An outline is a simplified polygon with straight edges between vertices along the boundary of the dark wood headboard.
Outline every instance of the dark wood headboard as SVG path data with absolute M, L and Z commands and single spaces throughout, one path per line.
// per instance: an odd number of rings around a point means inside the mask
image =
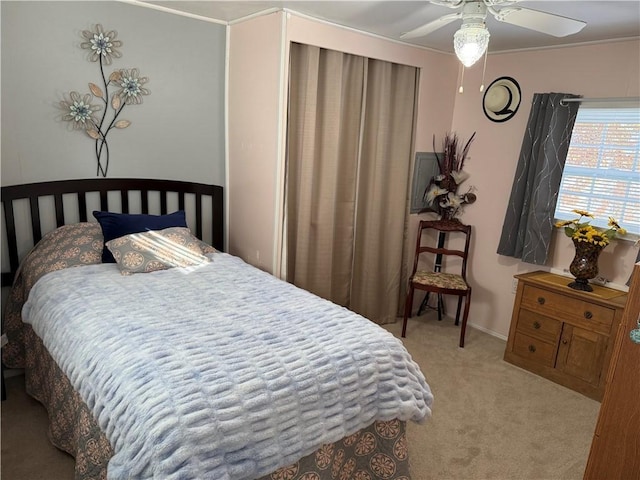
M 211 238 L 211 244 L 218 250 L 223 250 L 224 234 L 223 186 L 168 180 L 115 178 L 55 181 L 1 187 L 1 197 L 4 213 L 10 269 L 2 272 L 2 286 L 11 286 L 20 261 L 18 247 L 14 201 L 28 199 L 29 203 L 33 244 L 37 243 L 42 237 L 41 210 L 40 199 L 51 196 L 54 202 L 56 227 L 74 222 L 65 220 L 65 214 L 71 204 L 80 222 L 85 222 L 93 218 L 87 210 L 87 196 L 99 194 L 99 210 L 123 213 L 149 213 L 153 195 L 159 196 L 159 214 L 167 214 L 169 195 L 177 195 L 178 201 L 177 210 L 187 210 L 185 198 L 193 195 L 195 203 L 195 225 L 190 225 L 195 235 L 201 239 Z M 211 214 L 213 218 L 203 222 L 203 199 L 211 201 Z M 130 192 L 135 195 L 139 195 L 140 211 L 130 211 Z M 113 193 L 109 195 L 113 191 L 120 202 L 117 207 L 112 204 Z M 211 231 L 204 235 L 203 226 L 210 222 Z M 74 201 L 68 201 L 70 193 Z M 110 211 L 110 206 L 119 209 Z

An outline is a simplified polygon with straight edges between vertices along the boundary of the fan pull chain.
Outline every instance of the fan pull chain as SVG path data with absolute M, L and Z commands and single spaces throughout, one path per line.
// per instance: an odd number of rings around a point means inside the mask
M 485 52 L 484 57 L 484 61 L 482 77 L 482 82 L 480 88 L 480 92 L 483 92 L 485 87 L 484 83 L 486 68 L 487 59 L 488 49 L 486 49 Z
M 459 89 L 458 91 L 461 95 L 464 91 L 464 87 L 463 86 L 464 80 L 464 76 L 465 68 L 463 64 L 461 79 Z

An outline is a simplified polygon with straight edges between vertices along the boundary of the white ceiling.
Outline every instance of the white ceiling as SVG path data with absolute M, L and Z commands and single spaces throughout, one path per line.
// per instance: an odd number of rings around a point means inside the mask
M 289 1 L 253 1 L 249 0 L 203 1 L 149 1 L 145 2 L 166 8 L 232 23 L 248 16 L 276 9 L 287 9 L 330 22 L 400 41 L 401 34 L 447 14 L 457 11 L 443 6 L 432 4 L 427 0 L 393 1 L 311 1 L 307 0 Z M 486 23 L 491 35 L 488 52 L 496 52 L 529 48 L 537 48 L 634 37 L 640 37 L 640 0 L 598 0 L 582 1 L 578 0 L 554 1 L 519 0 L 517 6 L 560 15 L 584 21 L 588 24 L 578 33 L 562 38 L 558 38 L 495 20 L 491 15 L 487 15 Z M 460 19 L 437 30 L 426 37 L 402 41 L 449 53 L 453 52 L 452 40 L 455 32 L 460 27 Z

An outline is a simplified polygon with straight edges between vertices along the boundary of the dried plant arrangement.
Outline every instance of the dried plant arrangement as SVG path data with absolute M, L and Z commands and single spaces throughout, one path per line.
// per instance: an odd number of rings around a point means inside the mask
M 463 146 L 456 134 L 450 133 L 446 135 L 443 141 L 441 156 L 436 153 L 436 158 L 440 173 L 431 179 L 424 192 L 423 199 L 444 219 L 452 219 L 460 214 L 464 205 L 476 202 L 475 187 L 471 187 L 463 194 L 458 193 L 459 186 L 470 176 L 463 168 L 469 152 L 470 146 L 475 137 L 475 131 Z M 434 135 L 433 143 L 435 152 L 437 152 Z

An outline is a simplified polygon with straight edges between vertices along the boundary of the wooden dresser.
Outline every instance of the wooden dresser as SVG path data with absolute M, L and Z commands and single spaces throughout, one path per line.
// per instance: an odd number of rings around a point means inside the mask
M 600 401 L 603 396 L 606 377 L 617 329 L 621 321 L 627 296 L 625 292 L 595 285 L 593 292 L 582 292 L 567 287 L 572 278 L 539 271 L 514 276 L 518 279 L 518 284 L 507 346 L 504 357 L 506 361 Z

